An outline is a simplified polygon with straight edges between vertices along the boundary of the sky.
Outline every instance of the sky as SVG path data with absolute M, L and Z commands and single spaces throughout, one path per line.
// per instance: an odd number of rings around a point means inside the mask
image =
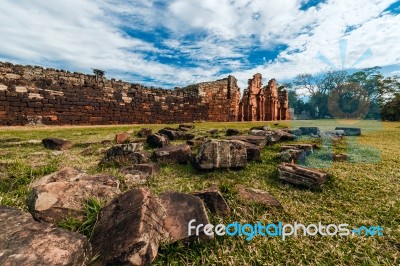
M 262 73 L 265 85 L 269 79 L 276 78 L 278 83 L 293 79 L 298 74 L 304 73 L 317 74 L 329 70 L 362 68 L 380 66 L 385 75 L 400 74 L 400 1 L 386 0 L 284 0 L 276 1 L 254 0 L 110 0 L 18 0 L 2 0 L 0 12 L 0 61 L 57 68 L 86 73 L 91 73 L 93 68 L 104 70 L 107 78 L 114 78 L 150 86 L 167 88 L 180 87 L 195 83 L 214 80 L 234 75 L 242 89 L 247 86 L 247 81 L 254 73 Z

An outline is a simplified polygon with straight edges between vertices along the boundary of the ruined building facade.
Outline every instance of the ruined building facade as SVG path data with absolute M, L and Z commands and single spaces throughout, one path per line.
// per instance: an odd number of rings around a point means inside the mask
M 253 78 L 248 80 L 248 88 L 244 90 L 242 99 L 239 104 L 239 121 L 266 121 L 289 120 L 290 116 L 288 102 L 288 94 L 286 90 L 278 90 L 276 80 L 272 79 L 269 81 L 267 86 L 262 87 L 262 75 L 258 73 L 253 76 Z
M 24 125 L 31 124 L 64 125 L 126 124 L 139 123 L 180 123 L 198 121 L 214 121 L 218 122 L 235 121 L 254 121 L 281 120 L 288 119 L 287 96 L 286 92 L 277 92 L 275 80 L 271 80 L 267 87 L 262 87 L 261 74 L 256 74 L 250 83 L 241 100 L 236 78 L 232 76 L 212 82 L 205 82 L 171 90 L 157 88 L 151 88 L 114 79 L 109 80 L 101 76 L 90 75 L 34 66 L 24 66 L 0 62 L 0 125 Z

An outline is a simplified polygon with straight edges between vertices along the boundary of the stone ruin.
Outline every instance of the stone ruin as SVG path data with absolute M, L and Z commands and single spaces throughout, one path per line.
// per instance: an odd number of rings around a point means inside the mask
M 262 74 L 256 74 L 249 82 L 249 87 L 244 91 L 242 100 L 236 78 L 232 76 L 212 82 L 205 82 L 171 90 L 151 87 L 120 81 L 114 79 L 98 78 L 98 76 L 34 66 L 24 66 L 0 62 L 0 125 L 27 125 L 34 124 L 57 125 L 86 125 L 148 123 L 176 123 L 200 121 L 226 122 L 231 121 L 255 121 L 286 120 L 290 119 L 288 111 L 288 99 L 286 91 L 278 91 L 275 79 L 270 80 L 266 87 L 262 87 Z

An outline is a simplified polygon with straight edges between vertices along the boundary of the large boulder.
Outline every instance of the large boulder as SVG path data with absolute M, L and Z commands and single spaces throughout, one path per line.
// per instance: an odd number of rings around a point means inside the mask
M 195 192 L 192 194 L 203 200 L 203 201 L 207 207 L 210 211 L 212 213 L 218 216 L 225 217 L 223 216 L 229 215 L 230 211 L 230 209 L 227 203 L 217 187 L 218 186 L 210 186 L 212 187 L 206 188 L 207 189 L 201 191 Z
M 93 248 L 94 254 L 100 254 L 100 259 L 103 264 L 108 265 L 148 265 L 153 261 L 157 254 L 160 241 L 164 235 L 163 226 L 163 221 L 166 216 L 165 210 L 157 198 L 149 189 L 142 188 L 128 191 L 115 198 L 100 211 L 98 221 L 94 229 L 93 235 L 91 240 Z
M 72 144 L 70 141 L 62 139 L 56 138 L 46 138 L 42 140 L 42 142 L 43 146 L 47 149 L 56 150 L 65 150 L 70 148 L 71 146 L 72 148 Z
M 189 145 L 185 144 L 180 144 L 182 145 L 176 145 L 159 148 L 155 150 L 155 155 L 159 163 L 186 163 L 190 160 L 191 154 L 191 149 Z
M 243 140 L 243 144 L 246 148 L 247 152 L 247 160 L 250 161 L 261 161 L 261 151 L 259 147 L 255 145 L 248 142 L 244 142 Z
M 85 216 L 85 210 L 84 212 L 85 203 L 88 197 L 93 197 L 106 200 L 114 197 L 120 193 L 118 178 L 104 174 L 90 175 L 73 168 L 68 167 L 35 181 L 31 185 L 31 190 L 28 197 L 28 208 L 32 215 L 36 220 L 56 223 L 72 217 L 78 220 L 84 220 Z
M 243 142 L 238 140 L 210 140 L 203 143 L 195 159 L 195 163 L 197 168 L 207 170 L 215 169 L 220 168 L 244 168 L 247 164 L 247 149 Z
M 169 138 L 166 136 L 162 134 L 159 134 L 155 133 L 157 134 L 152 134 L 148 136 L 147 137 L 146 142 L 150 147 L 155 148 L 164 147 L 169 145 L 170 143 Z
M 311 188 L 314 187 L 319 187 L 327 181 L 329 177 L 329 174 L 315 169 L 303 167 L 295 164 L 283 163 L 278 166 L 279 177 L 280 179 L 295 185 L 303 186 Z
M 204 234 L 204 225 L 209 224 L 208 217 L 203 203 L 201 199 L 193 195 L 176 192 L 165 192 L 160 195 L 161 203 L 165 207 L 167 216 L 164 220 L 164 229 L 169 235 L 169 242 L 181 241 L 184 242 L 190 242 L 199 238 L 203 240 L 208 239 L 213 237 Z M 196 235 L 196 230 L 192 230 L 189 232 L 188 228 L 189 222 L 194 219 L 195 221 L 191 223 L 192 226 L 203 225 L 199 231 L 199 235 Z
M 226 130 L 226 136 L 231 136 L 238 135 L 240 134 L 240 130 L 236 129 L 234 129 L 230 128 Z
M 267 142 L 266 138 L 262 136 L 246 135 L 241 135 L 239 136 L 233 136 L 226 138 L 229 140 L 238 140 L 247 142 L 255 145 L 259 147 L 259 148 L 263 148 L 265 147 Z
M 143 152 L 143 143 L 130 143 L 124 144 L 116 145 L 108 149 L 104 157 L 99 164 L 101 166 L 119 166 L 117 167 L 128 165 L 145 163 L 149 162 L 148 156 Z
M 65 230 L 44 222 L 38 222 L 32 219 L 31 215 L 10 207 L 0 206 L 0 265 L 6 266 L 23 265 L 88 265 L 92 255 L 91 246 L 86 237 L 75 232 Z

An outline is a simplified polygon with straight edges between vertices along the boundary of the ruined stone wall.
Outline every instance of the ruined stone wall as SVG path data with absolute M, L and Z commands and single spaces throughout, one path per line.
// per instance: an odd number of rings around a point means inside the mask
M 14 65 L 0 62 L 0 125 L 25 125 L 31 123 L 40 123 L 52 125 L 115 124 L 144 123 L 175 123 L 190 122 L 198 120 L 215 121 L 238 121 L 239 91 L 235 78 L 231 76 L 222 80 L 197 84 L 182 88 L 171 90 L 149 88 L 138 84 L 133 84 L 112 79 L 97 78 L 96 76 L 38 67 Z

